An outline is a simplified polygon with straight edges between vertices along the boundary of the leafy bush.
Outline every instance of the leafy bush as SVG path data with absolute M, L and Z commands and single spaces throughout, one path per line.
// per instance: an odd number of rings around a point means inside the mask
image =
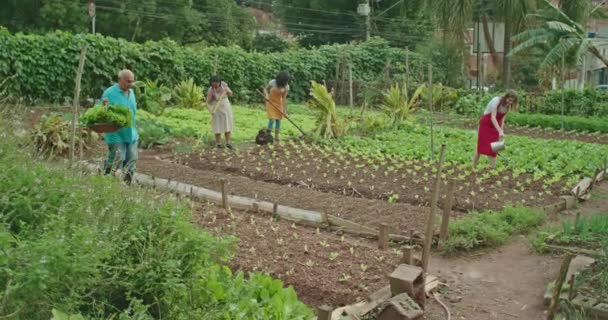
M 84 177 L 62 168 L 50 168 L 31 160 L 10 143 L 6 130 L 2 130 L 0 158 L 0 220 L 0 285 L 3 289 L 0 313 L 20 319 L 48 319 L 52 316 L 70 315 L 90 319 L 308 319 L 314 315 L 307 307 L 298 301 L 293 290 L 266 275 L 250 274 L 247 278 L 241 273 L 234 275 L 222 264 L 230 257 L 233 240 L 216 238 L 195 226 L 187 204 L 171 199 L 163 199 L 137 188 L 126 188 L 110 177 Z
M 582 91 L 575 89 L 566 89 L 565 91 L 549 91 L 540 96 L 529 99 L 528 103 L 522 103 L 521 112 L 528 113 L 554 114 L 557 115 L 562 113 L 562 92 L 564 101 L 564 115 L 586 117 L 597 116 L 604 117 L 608 116 L 608 92 L 591 88 L 588 88 Z
M 311 83 L 311 90 L 310 94 L 312 98 L 309 103 L 310 108 L 318 111 L 315 133 L 324 138 L 336 138 L 341 134 L 343 129 L 337 118 L 336 107 L 333 98 L 325 86 L 313 81 Z
M 71 123 L 59 115 L 52 115 L 50 116 L 43 116 L 40 123 L 33 128 L 32 139 L 37 152 L 42 154 L 59 155 L 65 155 L 69 151 L 71 140 Z M 98 137 L 97 133 L 81 128 L 76 128 L 75 147 L 79 147 L 81 141 L 84 148 L 88 148 L 90 144 L 94 142 Z
M 419 86 L 414 93 L 410 97 L 406 85 L 392 85 L 384 94 L 384 103 L 382 106 L 384 112 L 390 117 L 392 126 L 396 128 L 413 112 L 419 100 L 419 98 L 425 87 L 424 85 Z
M 386 40 L 373 38 L 355 47 L 340 45 L 322 46 L 317 49 L 300 49 L 277 53 L 264 53 L 248 52 L 236 47 L 209 47 L 202 49 L 183 47 L 169 40 L 138 44 L 99 35 L 83 34 L 74 35 L 64 32 L 56 32 L 45 35 L 12 34 L 0 26 L 0 80 L 16 74 L 15 78 L 6 85 L 7 96 L 21 97 L 27 101 L 41 100 L 51 102 L 62 102 L 73 95 L 73 79 L 80 49 L 84 44 L 88 45 L 87 57 L 82 80 L 82 96 L 99 97 L 105 88 L 114 81 L 117 68 L 124 67 L 132 69 L 138 79 L 153 79 L 172 88 L 184 79 L 193 78 L 195 83 L 207 83 L 213 72 L 216 60 L 218 72 L 235 93 L 235 99 L 243 101 L 261 101 L 255 90 L 261 88 L 281 70 L 288 70 L 293 77 L 291 82 L 290 101 L 307 101 L 311 80 L 331 79 L 335 77 L 335 66 L 337 53 L 349 49 L 352 57 L 354 78 L 363 81 L 373 80 L 380 74 L 386 61 L 393 61 L 394 72 L 404 72 L 405 50 L 389 47 Z M 417 64 L 417 57 L 412 56 L 411 65 Z
M 161 145 L 166 144 L 171 136 L 171 131 L 169 127 L 157 121 L 150 119 L 147 119 L 138 121 L 138 126 L 139 142 L 141 147 L 145 149 L 150 148 L 155 145 Z
M 502 211 L 498 212 L 491 211 L 485 212 L 474 212 L 464 218 L 451 222 L 449 226 L 449 238 L 444 244 L 444 251 L 449 254 L 459 251 L 465 251 L 487 247 L 495 247 L 504 244 L 511 235 L 524 233 L 539 225 L 545 221 L 546 216 L 542 211 L 524 207 L 505 207 Z
M 203 89 L 195 84 L 193 79 L 191 77 L 190 79 L 180 82 L 180 84 L 175 87 L 174 92 L 174 96 L 177 101 L 177 106 L 182 108 L 200 110 L 203 106 Z
M 162 84 L 158 84 L 158 82 L 149 80 L 144 82 L 136 82 L 135 88 L 138 99 L 138 109 L 145 110 L 153 114 L 157 115 L 161 114 L 169 102 L 172 98 L 172 90 Z
M 520 126 L 525 126 L 557 129 L 561 129 L 562 121 L 562 117 L 558 115 L 530 114 L 513 112 L 508 115 L 507 120 L 508 124 L 514 124 Z M 573 130 L 578 131 L 599 132 L 608 133 L 608 117 L 601 118 L 597 117 L 587 118 L 579 116 L 564 116 L 564 129 L 569 131 Z
M 80 119 L 80 122 L 85 126 L 90 126 L 96 124 L 115 124 L 121 127 L 128 127 L 132 126 L 132 116 L 131 112 L 127 107 L 116 105 L 111 105 L 107 108 L 103 106 L 99 105 L 88 109 Z
M 253 41 L 253 49 L 260 52 L 270 53 L 271 52 L 282 52 L 288 50 L 289 46 L 288 42 L 280 37 L 274 34 L 260 34 L 258 33 Z

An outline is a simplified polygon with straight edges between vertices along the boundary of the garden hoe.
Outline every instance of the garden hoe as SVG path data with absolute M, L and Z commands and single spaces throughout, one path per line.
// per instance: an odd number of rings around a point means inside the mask
M 271 101 L 258 89 L 255 90 L 265 99 L 266 103 L 267 102 L 274 108 L 278 111 L 293 125 L 301 132 L 301 134 L 300 138 L 303 138 L 307 136 L 305 132 L 293 121 L 278 107 Z

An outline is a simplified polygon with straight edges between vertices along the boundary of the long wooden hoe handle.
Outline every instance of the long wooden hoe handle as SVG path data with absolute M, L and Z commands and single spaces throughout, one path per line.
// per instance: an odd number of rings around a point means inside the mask
M 278 107 L 270 100 L 258 89 L 255 90 L 265 99 L 266 103 L 267 102 L 274 108 L 278 111 L 293 125 L 302 133 L 302 135 L 306 136 L 306 133 L 295 123 Z

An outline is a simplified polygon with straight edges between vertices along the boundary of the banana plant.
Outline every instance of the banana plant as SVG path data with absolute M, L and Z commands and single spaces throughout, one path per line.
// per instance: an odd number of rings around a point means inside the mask
M 406 84 L 397 84 L 390 87 L 387 91 L 383 93 L 384 101 L 382 108 L 391 120 L 391 125 L 396 128 L 405 120 L 406 120 L 415 109 L 421 95 L 425 88 L 425 85 L 420 85 L 411 96 L 409 95 Z

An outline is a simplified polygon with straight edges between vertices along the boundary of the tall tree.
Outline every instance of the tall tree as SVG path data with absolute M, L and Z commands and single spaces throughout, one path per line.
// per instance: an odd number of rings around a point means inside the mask
M 547 0 L 544 0 L 544 5 L 541 11 L 533 16 L 536 21 L 536 25 L 532 28 L 516 35 L 512 38 L 519 44 L 512 50 L 511 55 L 537 47 L 545 48 L 547 52 L 543 61 L 540 67 L 545 68 L 557 64 L 564 57 L 569 64 L 574 65 L 580 63 L 585 52 L 589 52 L 602 61 L 608 68 L 608 59 L 602 55 L 600 51 L 596 46 L 593 38 L 588 38 L 585 25 L 582 25 L 569 16 L 566 12 Z M 587 13 L 583 16 L 578 16 L 579 21 L 589 21 L 590 18 L 599 16 L 603 14 L 599 5 L 586 11 Z
M 496 0 L 496 12 L 499 19 L 500 19 L 504 22 L 505 28 L 503 49 L 502 82 L 505 88 L 511 88 L 511 66 L 510 53 L 512 46 L 512 39 L 513 33 L 519 31 L 523 26 L 526 16 L 531 13 L 536 9 L 536 0 Z
M 102 34 L 140 42 L 165 38 L 171 38 L 181 43 L 201 42 L 205 44 L 250 46 L 255 32 L 255 20 L 244 8 L 237 6 L 234 0 L 97 0 L 97 31 Z M 90 27 L 87 11 L 88 0 L 0 0 L 0 25 L 8 27 L 11 31 L 46 32 L 56 29 L 73 32 L 86 32 Z

